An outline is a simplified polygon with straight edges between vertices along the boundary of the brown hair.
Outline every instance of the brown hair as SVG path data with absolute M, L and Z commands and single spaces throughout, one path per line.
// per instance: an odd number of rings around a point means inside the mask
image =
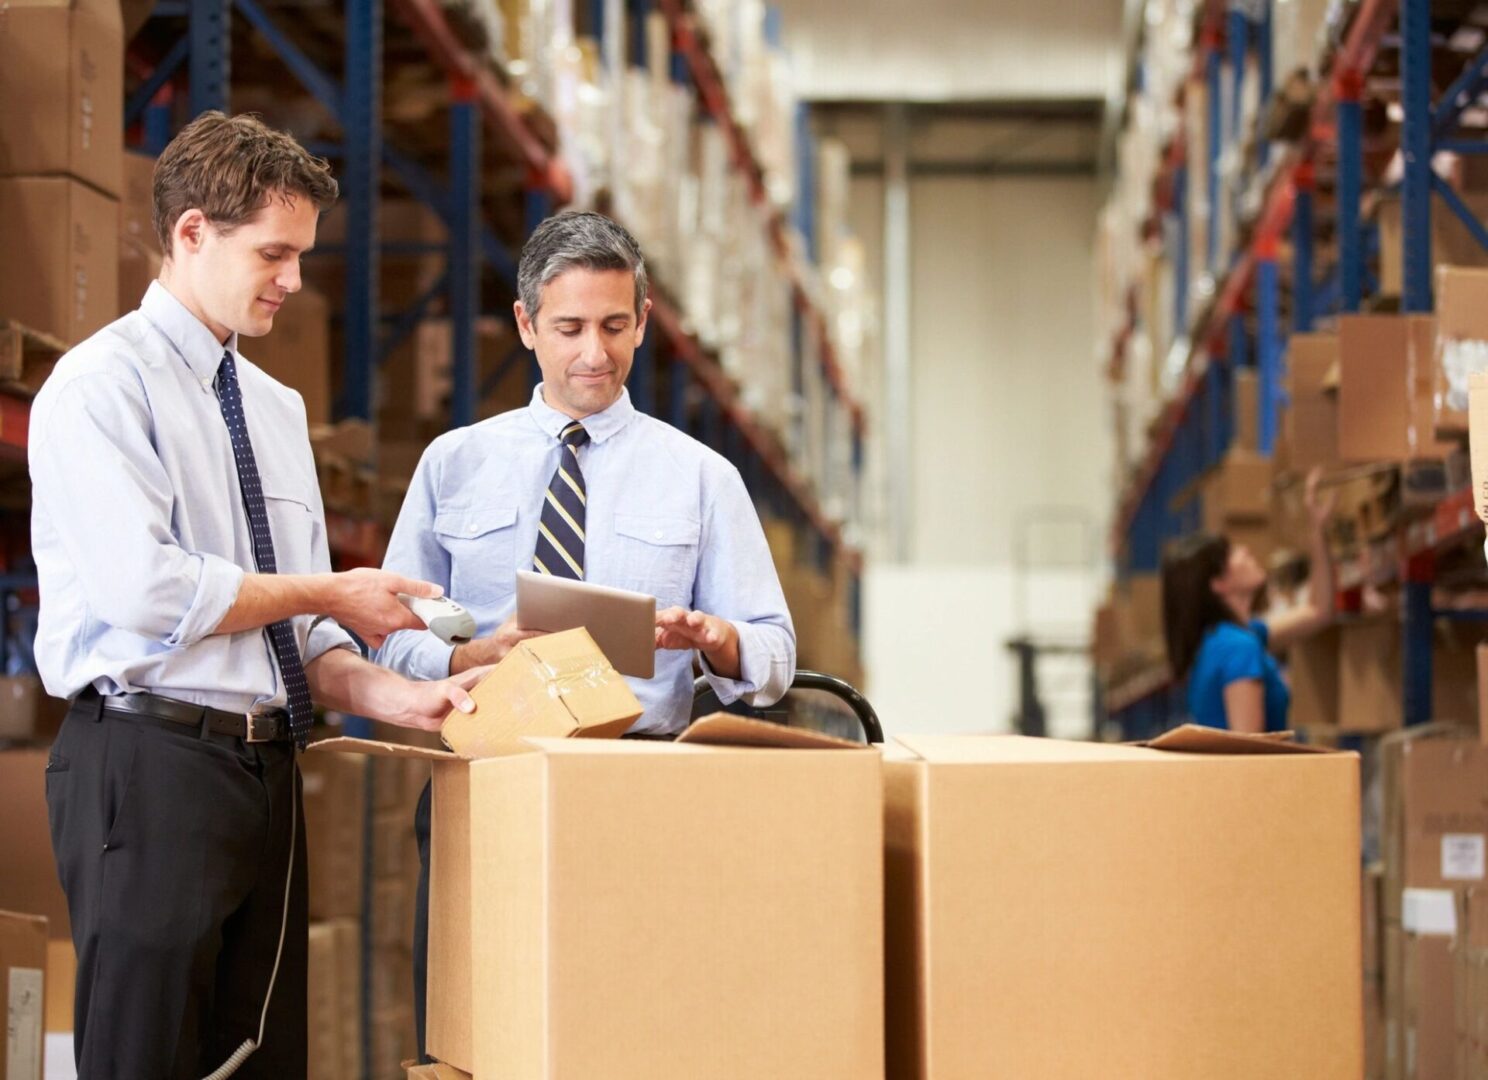
M 1213 590 L 1212 583 L 1226 572 L 1231 550 L 1230 541 L 1221 535 L 1198 534 L 1177 542 L 1164 555 L 1162 566 L 1162 594 L 1164 638 L 1170 666 L 1174 679 L 1182 679 L 1191 668 L 1206 634 L 1211 628 L 1224 622 L 1239 623 L 1230 607 Z
M 274 197 L 307 196 L 321 212 L 334 205 L 339 189 L 327 162 L 308 153 L 291 135 L 267 127 L 258 117 L 250 114 L 229 117 L 215 110 L 201 114 L 178 133 L 159 157 L 153 177 L 153 223 L 166 258 L 171 256 L 171 235 L 180 215 L 193 208 L 200 209 L 215 228 L 225 233 L 252 219 Z

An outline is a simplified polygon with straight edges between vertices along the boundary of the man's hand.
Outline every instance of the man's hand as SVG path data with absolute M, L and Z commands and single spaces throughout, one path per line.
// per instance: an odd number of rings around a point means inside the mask
M 545 631 L 523 629 L 517 624 L 515 614 L 497 628 L 491 635 L 457 646 L 451 657 L 450 668 L 451 674 L 461 673 L 475 667 L 494 665 L 504 659 L 513 648 L 522 641 L 544 635 Z
M 715 673 L 725 678 L 736 679 L 741 677 L 739 633 L 732 623 L 717 616 L 698 611 L 689 611 L 680 607 L 673 607 L 657 612 L 655 641 L 657 650 L 686 650 L 695 649 L 702 653 Z
M 440 586 L 380 570 L 363 568 L 326 576 L 324 613 L 335 619 L 338 624 L 355 632 L 373 648 L 379 647 L 388 635 L 398 630 L 425 628 L 424 623 L 396 599 L 399 593 L 425 598 L 436 598 L 444 593 Z
M 394 724 L 423 730 L 438 731 L 452 708 L 468 713 L 476 712 L 476 704 L 468 693 L 492 668 L 486 666 L 472 668 L 445 680 L 419 682 L 404 680 L 399 692 L 378 718 Z

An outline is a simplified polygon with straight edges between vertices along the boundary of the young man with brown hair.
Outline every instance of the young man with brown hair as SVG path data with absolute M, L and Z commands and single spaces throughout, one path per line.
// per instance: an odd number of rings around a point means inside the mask
M 480 673 L 417 684 L 362 660 L 344 625 L 375 645 L 395 630 L 422 627 L 396 596 L 438 596 L 438 587 L 379 570 L 333 574 L 302 399 L 238 354 L 239 338 L 268 334 L 277 310 L 300 286 L 299 262 L 338 189 L 325 164 L 254 118 L 207 113 L 188 125 L 161 155 L 154 177 L 154 218 L 166 260 L 139 307 L 67 353 L 34 402 L 30 430 L 33 547 L 42 597 L 35 656 L 48 692 L 73 700 L 46 767 L 52 839 L 78 956 L 74 1048 L 81 1077 L 200 1078 L 237 1054 L 239 1078 L 306 1075 L 306 870 L 295 750 L 306 742 L 312 698 L 333 709 L 434 729 L 451 707 L 474 708 L 466 690 Z

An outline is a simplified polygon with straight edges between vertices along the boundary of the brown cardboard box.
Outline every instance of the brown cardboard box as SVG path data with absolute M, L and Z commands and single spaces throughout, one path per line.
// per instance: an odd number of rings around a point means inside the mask
M 1386 920 L 1403 923 L 1405 915 L 1404 896 L 1406 889 L 1436 891 L 1473 886 L 1484 882 L 1484 851 L 1488 841 L 1488 748 L 1449 725 L 1429 725 L 1392 734 L 1382 741 L 1383 781 L 1383 837 L 1385 884 L 1381 902 Z
M 1262 1076 L 1358 1080 L 1363 1064 L 1357 757 L 1187 727 L 1165 741 L 1186 751 L 1003 737 L 906 737 L 885 762 L 889 1075 L 898 1078 L 1010 1077 L 1247 1080 Z M 1160 930 L 1136 934 L 1154 897 L 1163 897 Z M 1198 821 L 1225 822 L 1219 846 L 1196 837 Z
M 1488 745 L 1488 645 L 1479 645 L 1476 652 L 1478 671 L 1478 698 L 1479 706 L 1478 715 L 1480 740 L 1484 745 Z
M 1436 270 L 1436 302 L 1437 330 L 1434 396 L 1435 421 L 1438 432 L 1465 432 L 1468 427 L 1468 388 L 1470 375 L 1488 370 L 1488 269 L 1441 265 Z
M 1434 431 L 1435 320 L 1429 316 L 1397 315 L 1352 315 L 1339 318 L 1340 372 L 1338 423 L 1339 457 L 1346 463 L 1364 463 L 1446 457 L 1452 445 L 1436 442 Z
M 372 830 L 373 840 L 373 861 L 372 866 L 374 878 L 380 880 L 394 879 L 403 880 L 411 869 L 418 866 L 417 843 L 412 815 L 402 809 L 390 811 L 378 811 L 374 817 Z
M 1419 935 L 1406 932 L 1404 938 L 1403 1054 L 1403 1080 L 1453 1080 L 1455 1073 L 1455 1018 L 1452 940 L 1449 936 Z
M 1384 919 L 1382 923 L 1384 1036 L 1384 1076 L 1389 1080 L 1403 1080 L 1405 1072 L 1405 1008 L 1404 995 L 1405 973 L 1405 935 L 1398 922 Z
M 414 880 L 409 876 L 377 879 L 373 885 L 372 916 L 372 938 L 374 946 L 380 948 L 412 948 L 413 930 Z
M 339 971 L 334 928 L 325 922 L 312 922 L 308 932 L 307 1022 L 309 1036 L 308 1075 L 312 1080 L 338 1080 L 346 1075 L 341 1058 L 341 1019 L 337 1011 L 341 1003 L 339 989 Z
M 1120 615 L 1120 630 L 1119 637 L 1125 648 L 1154 649 L 1161 650 L 1163 634 L 1161 576 L 1155 573 L 1130 574 L 1118 583 L 1115 589 Z
M 300 393 L 304 401 L 308 424 L 330 423 L 332 413 L 330 334 L 330 310 L 326 297 L 314 288 L 305 287 L 298 293 L 289 297 L 275 317 L 272 330 L 262 338 L 240 340 L 239 350 L 261 369 L 278 381 Z
M 69 175 L 114 198 L 120 194 L 123 138 L 123 40 L 119 6 L 109 0 L 12 0 L 0 22 L 0 98 L 6 102 L 0 113 L 0 176 Z
M 48 753 L 39 749 L 14 749 L 0 752 L 0 821 L 4 822 L 0 837 L 0 909 L 39 913 L 47 919 L 49 932 L 55 938 L 69 938 L 70 930 L 67 905 L 59 883 L 52 851 L 45 794 L 45 769 Z
M 880 755 L 812 733 L 721 715 L 696 723 L 678 744 L 582 739 L 530 739 L 524 751 L 467 763 L 449 754 L 354 739 L 317 748 L 423 757 L 435 761 L 429 1053 L 475 1075 L 626 1080 L 668 1075 L 724 1080 L 799 1075 L 806 1061 L 813 1080 L 853 1080 L 882 1074 L 882 872 Z M 707 897 L 676 911 L 677 896 Z
M 1439 202 L 1431 213 L 1431 237 L 1433 261 L 1439 266 L 1466 267 L 1488 265 L 1488 255 L 1457 216 Z M 1403 290 L 1403 231 L 1399 198 L 1381 199 L 1379 206 L 1381 293 L 1386 296 L 1400 296 Z M 1465 191 L 1458 193 L 1478 219 L 1488 218 L 1488 196 L 1480 192 Z
M 470 759 L 493 756 L 519 746 L 524 736 L 603 738 L 620 736 L 644 711 L 622 676 L 612 667 L 586 630 L 581 628 L 530 639 L 519 644 L 470 692 L 478 711 L 470 715 L 453 709 L 442 726 L 443 741 L 457 754 Z
M 346 1076 L 360 1076 L 362 1056 L 362 947 L 361 924 L 354 919 L 341 918 L 328 921 L 334 936 L 337 964 L 338 1011 L 340 1038 L 340 1060 Z
M 1283 412 L 1283 430 L 1287 443 L 1291 467 L 1303 476 L 1314 467 L 1333 468 L 1339 463 L 1337 396 L 1324 389 L 1328 374 L 1338 362 L 1339 340 L 1335 334 L 1295 334 L 1289 340 L 1287 362 L 1287 389 L 1290 404 Z
M 1340 628 L 1340 726 L 1343 731 L 1378 732 L 1399 728 L 1403 721 L 1403 650 L 1401 625 L 1395 618 L 1387 616 L 1347 622 Z M 1475 641 L 1463 636 L 1454 626 L 1437 626 L 1433 650 L 1432 719 L 1467 726 L 1474 724 L 1477 713 Z
M 50 1033 L 74 1032 L 74 1005 L 77 961 L 71 940 L 53 938 L 47 942 L 47 966 L 46 1011 L 45 1030 Z
M 407 1065 L 407 1080 L 473 1080 L 470 1074 L 441 1063 L 429 1065 L 416 1065 L 409 1061 Z
M 362 912 L 365 847 L 364 833 L 367 762 L 363 759 L 339 755 L 302 756 L 301 764 L 310 894 L 309 908 L 312 919 L 355 917 Z
M 0 274 L 0 313 L 37 330 L 75 345 L 117 317 L 118 235 L 117 206 L 113 200 L 76 181 L 64 178 L 21 177 L 0 180 L 0 235 L 6 238 L 10 265 L 27 271 Z
M 1271 459 L 1243 450 L 1230 450 L 1203 481 L 1201 488 L 1203 527 L 1206 532 L 1224 533 L 1232 523 L 1244 521 L 1265 521 L 1271 512 L 1271 487 L 1273 468 Z
M 161 257 L 153 249 L 144 247 L 126 238 L 119 241 L 118 288 L 118 307 L 121 315 L 138 307 L 151 283 L 159 277 L 162 267 Z
M 47 921 L 44 917 L 0 911 L 0 990 L 8 1004 L 8 1023 L 0 1026 L 0 1063 L 8 1063 L 5 1080 L 42 1080 L 44 1060 L 44 1012 L 47 948 Z
M 161 250 L 159 240 L 153 224 L 153 180 L 156 158 L 127 150 L 123 155 L 123 183 L 120 201 L 120 237 L 159 254 Z
M 1295 729 L 1338 726 L 1341 714 L 1341 631 L 1335 626 L 1294 643 L 1288 653 L 1288 673 L 1292 695 L 1289 726 Z
M 373 1012 L 388 1011 L 412 1007 L 413 970 L 413 957 L 410 951 L 403 949 L 384 949 L 374 950 L 372 961 L 372 969 L 369 981 Z
M 404 1004 L 393 1010 L 371 1014 L 371 1058 L 367 1075 L 377 1080 L 403 1080 L 404 1074 L 402 1063 L 411 1059 L 417 1051 L 412 1005 Z
M 39 679 L 33 676 L 0 676 L 0 740 L 25 740 L 50 741 L 54 739 L 66 713 L 67 703 L 47 695 Z

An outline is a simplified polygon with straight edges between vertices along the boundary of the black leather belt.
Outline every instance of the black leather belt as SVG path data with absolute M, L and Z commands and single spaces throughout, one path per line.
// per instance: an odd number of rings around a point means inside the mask
M 291 737 L 287 711 L 280 709 L 272 709 L 257 713 L 235 713 L 185 702 L 149 693 L 105 696 L 90 688 L 78 696 L 80 700 L 98 700 L 104 709 L 168 721 L 197 728 L 206 727 L 210 732 L 240 738 L 249 743 L 286 741 Z

